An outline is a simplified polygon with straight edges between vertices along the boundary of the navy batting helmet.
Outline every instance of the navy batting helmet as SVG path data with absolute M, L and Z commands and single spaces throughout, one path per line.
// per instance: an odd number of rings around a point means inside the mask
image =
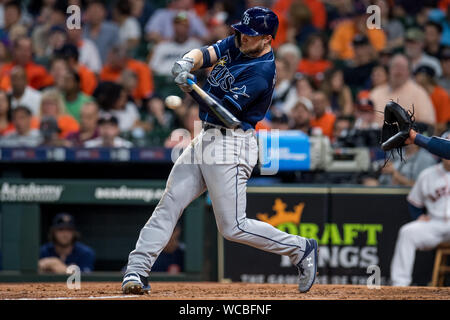
M 232 25 L 231 27 L 241 33 L 250 36 L 266 35 L 270 35 L 275 38 L 279 23 L 277 15 L 272 11 L 268 8 L 256 6 L 248 9 L 245 11 L 240 22 Z

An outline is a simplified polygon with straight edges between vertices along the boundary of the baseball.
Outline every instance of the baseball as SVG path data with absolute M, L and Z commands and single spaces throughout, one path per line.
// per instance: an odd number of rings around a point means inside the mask
M 182 101 L 183 100 L 179 97 L 174 95 L 171 95 L 166 97 L 165 102 L 166 106 L 171 109 L 175 109 L 179 107 L 181 105 Z

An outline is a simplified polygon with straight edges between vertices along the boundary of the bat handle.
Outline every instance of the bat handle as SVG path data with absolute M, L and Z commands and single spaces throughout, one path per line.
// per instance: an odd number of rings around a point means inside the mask
M 191 86 L 195 84 L 195 83 L 192 79 L 188 78 L 187 81 L 187 83 Z

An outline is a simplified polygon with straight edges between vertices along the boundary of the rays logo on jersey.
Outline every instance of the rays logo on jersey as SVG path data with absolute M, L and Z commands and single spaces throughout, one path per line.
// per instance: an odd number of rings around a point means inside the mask
M 236 95 L 241 95 L 246 97 L 250 97 L 246 92 L 246 86 L 244 85 L 241 87 L 233 87 L 233 82 L 234 84 L 235 79 L 229 70 L 226 65 L 231 59 L 228 50 L 225 55 L 217 61 L 215 65 L 207 79 L 208 82 L 211 86 L 216 87 L 220 86 L 221 89 L 226 92 L 230 92 Z

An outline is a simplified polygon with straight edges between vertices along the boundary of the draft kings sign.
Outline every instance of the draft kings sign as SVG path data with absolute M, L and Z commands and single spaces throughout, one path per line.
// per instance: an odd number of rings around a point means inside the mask
M 363 195 L 349 202 L 341 201 L 339 194 L 320 193 L 316 192 L 300 194 L 269 194 L 248 193 L 247 217 L 265 222 L 282 231 L 308 238 L 317 239 L 320 249 L 318 264 L 319 275 L 317 279 L 317 283 L 350 284 L 366 284 L 369 276 L 368 270 L 369 266 L 377 266 L 381 272 L 381 284 L 387 284 L 389 277 L 389 266 L 398 228 L 404 223 L 399 219 L 397 228 L 391 225 L 392 215 L 379 214 L 367 206 L 362 210 L 364 203 L 368 204 L 371 200 L 371 195 Z M 224 248 L 225 257 L 224 262 L 224 277 L 236 281 L 263 283 L 297 283 L 297 269 L 293 266 L 288 257 L 272 254 L 239 244 L 225 241 Z M 386 227 L 388 232 L 393 233 L 386 235 Z

